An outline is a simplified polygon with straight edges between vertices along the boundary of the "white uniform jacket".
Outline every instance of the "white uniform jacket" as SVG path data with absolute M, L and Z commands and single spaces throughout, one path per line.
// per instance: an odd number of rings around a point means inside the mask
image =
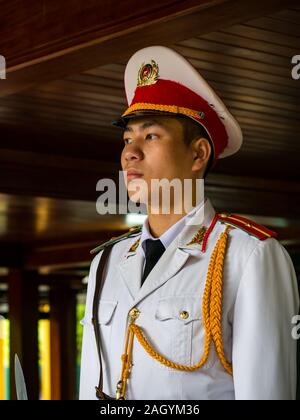
M 229 238 L 224 262 L 222 318 L 223 341 L 226 358 L 233 363 L 233 376 L 227 373 L 218 359 L 215 347 L 211 345 L 208 361 L 202 368 L 193 372 L 183 372 L 165 366 L 149 356 L 135 338 L 133 349 L 133 365 L 127 387 L 127 399 L 162 400 L 264 399 L 294 399 L 296 388 L 296 341 L 291 337 L 292 317 L 298 314 L 298 290 L 295 272 L 290 258 L 284 247 L 274 238 L 260 240 L 239 228 L 229 230 Z M 218 221 L 209 236 L 206 251 L 202 253 L 200 244 L 188 245 L 201 225 L 208 227 L 216 213 L 208 199 L 203 207 L 194 217 L 197 225 L 187 225 L 169 246 L 148 276 L 144 284 L 140 288 L 144 257 L 140 244 L 134 252 L 128 252 L 139 236 L 128 238 L 115 244 L 109 257 L 104 286 L 99 304 L 99 327 L 101 332 L 104 372 L 104 392 L 114 397 L 121 372 L 121 357 L 123 353 L 129 311 L 135 307 L 141 312 L 136 322 L 143 330 L 147 338 L 156 351 L 174 362 L 187 365 L 195 365 L 203 355 L 204 345 L 204 331 L 202 319 L 202 299 L 210 256 L 219 237 L 226 227 Z M 99 380 L 99 363 L 92 321 L 92 309 L 96 272 L 101 252 L 94 259 L 90 268 L 85 316 L 82 322 L 84 326 L 81 370 L 80 399 L 96 399 L 95 390 Z M 188 312 L 188 318 L 179 317 L 182 311 Z

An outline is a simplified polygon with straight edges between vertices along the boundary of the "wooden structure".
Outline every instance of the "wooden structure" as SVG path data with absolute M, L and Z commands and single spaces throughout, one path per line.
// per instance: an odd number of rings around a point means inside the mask
M 207 180 L 206 194 L 210 196 L 216 208 L 247 215 L 279 232 L 279 238 L 293 256 L 299 274 L 300 270 L 300 180 L 299 176 L 300 130 L 300 80 L 292 79 L 292 57 L 300 52 L 300 9 L 298 0 L 197 0 L 140 2 L 136 0 L 122 2 L 87 0 L 72 1 L 28 0 L 25 7 L 22 0 L 0 1 L 0 54 L 6 58 L 6 79 L 0 81 L 0 266 L 8 268 L 8 275 L 0 277 L 0 282 L 9 284 L 9 294 L 12 347 L 11 355 L 18 352 L 26 374 L 31 376 L 30 398 L 38 398 L 37 336 L 36 325 L 38 314 L 38 284 L 49 284 L 51 289 L 52 385 L 54 399 L 73 399 L 75 394 L 74 363 L 75 305 L 75 290 L 81 287 L 82 276 L 87 272 L 90 259 L 89 250 L 103 240 L 127 228 L 125 216 L 98 216 L 95 210 L 97 180 L 105 177 L 117 179 L 121 149 L 120 132 L 110 124 L 126 107 L 123 86 L 123 74 L 126 61 L 134 51 L 145 46 L 159 44 L 172 46 L 190 60 L 219 93 L 241 124 L 245 139 L 240 153 L 219 163 Z

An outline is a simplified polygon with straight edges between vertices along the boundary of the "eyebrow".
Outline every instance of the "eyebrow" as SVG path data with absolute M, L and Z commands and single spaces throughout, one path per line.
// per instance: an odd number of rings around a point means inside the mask
M 161 123 L 155 120 L 149 120 L 151 121 L 147 121 L 139 126 L 140 131 L 141 130 L 145 130 L 147 128 L 154 126 L 158 126 L 162 128 L 165 128 L 165 126 Z M 133 130 L 133 128 L 129 126 L 130 127 L 126 126 L 124 129 L 124 133 L 127 132 L 132 132 Z

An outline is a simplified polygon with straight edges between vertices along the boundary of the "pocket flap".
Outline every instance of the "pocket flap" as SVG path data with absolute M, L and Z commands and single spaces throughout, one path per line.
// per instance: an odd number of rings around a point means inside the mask
M 104 325 L 109 323 L 116 308 L 118 302 L 116 301 L 112 301 L 100 300 L 99 305 L 98 313 L 99 319 L 99 323 Z
M 191 297 L 168 297 L 160 300 L 156 309 L 155 318 L 161 321 L 172 319 L 177 319 L 186 324 L 192 321 L 201 319 L 201 302 L 199 298 Z
M 118 302 L 114 301 L 100 300 L 99 305 L 98 312 L 99 324 L 105 325 L 109 323 L 111 319 L 116 307 Z M 85 316 L 80 322 L 81 325 L 93 325 L 92 319 L 92 315 L 91 317 Z

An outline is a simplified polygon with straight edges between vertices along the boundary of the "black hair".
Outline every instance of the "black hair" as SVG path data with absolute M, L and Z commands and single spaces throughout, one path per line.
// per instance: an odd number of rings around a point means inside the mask
M 214 150 L 211 139 L 206 130 L 203 126 L 190 118 L 183 116 L 179 118 L 183 128 L 184 142 L 188 147 L 194 139 L 203 137 L 203 138 L 207 139 L 211 147 L 211 152 L 202 178 L 205 178 L 210 170 L 214 159 Z

